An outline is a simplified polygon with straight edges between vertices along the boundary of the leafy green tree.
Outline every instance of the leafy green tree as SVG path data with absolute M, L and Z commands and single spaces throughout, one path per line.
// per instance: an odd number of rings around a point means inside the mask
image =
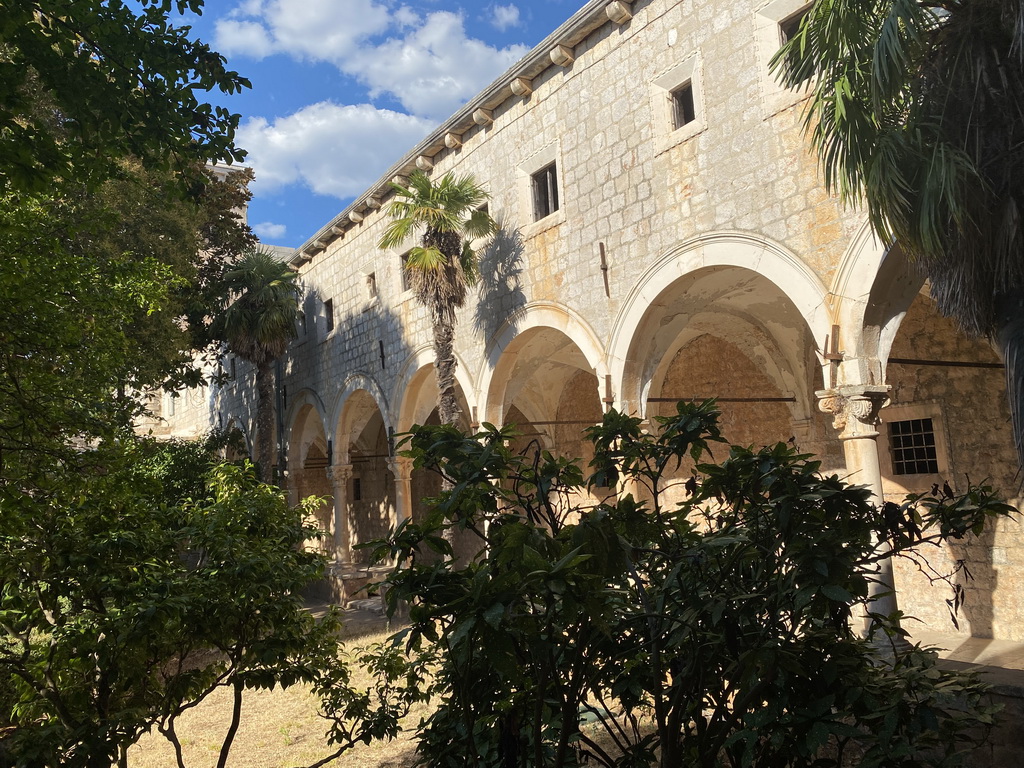
M 468 288 L 476 277 L 476 256 L 471 245 L 472 240 L 492 235 L 497 229 L 496 223 L 482 207 L 489 197 L 470 176 L 456 177 L 451 171 L 434 184 L 422 171 L 413 171 L 407 187 L 392 183 L 396 197 L 386 209 L 392 221 L 379 241 L 379 248 L 390 249 L 399 247 L 422 228 L 421 245 L 411 248 L 405 267 L 412 289 L 418 301 L 427 309 L 432 326 L 440 421 L 444 424 L 456 424 L 460 413 L 455 387 L 454 333 L 457 320 L 456 311 L 464 305 Z
M 0 193 L 0 246 L 5 254 L 0 269 L 0 488 L 30 482 L 28 476 L 48 473 L 55 458 L 77 462 L 77 440 L 109 435 L 129 423 L 141 406 L 138 393 L 149 387 L 197 382 L 201 375 L 194 352 L 211 346 L 209 319 L 223 291 L 223 275 L 231 249 L 253 237 L 234 211 L 247 196 L 243 175 L 220 182 L 208 177 L 205 189 L 193 200 L 174 195 L 175 183 L 167 173 L 146 171 L 127 161 L 118 166 L 118 174 L 91 191 L 79 184 L 78 194 Z
M 911 498 L 901 507 L 878 509 L 866 490 L 818 473 L 819 465 L 782 444 L 756 451 L 735 447 L 721 463 L 703 463 L 709 445 L 720 440 L 713 402 L 681 405 L 649 431 L 640 419 L 611 411 L 589 432 L 595 448 L 590 481 L 576 463 L 544 453 L 517 456 L 507 447 L 513 430 L 489 427 L 468 437 L 451 426 L 419 427 L 405 443 L 416 466 L 445 473 L 449 484 L 420 521 L 405 521 L 376 554 L 400 563 L 388 580 L 389 608 L 408 600 L 410 627 L 395 638 L 427 652 L 423 664 L 434 664 L 438 707 L 419 730 L 419 751 L 431 766 L 688 766 L 703 768 L 837 768 L 844 765 L 915 768 L 956 765 L 976 736 L 969 728 L 992 723 L 976 678 L 937 668 L 935 653 L 893 644 L 891 660 L 880 661 L 874 643 L 857 636 L 853 624 L 867 607 L 879 557 L 874 537 L 885 538 L 899 556 L 915 557 L 915 549 L 980 530 L 987 520 L 1013 511 L 982 487 L 961 498 Z M 472 527 L 487 545 L 471 563 L 430 556 L 432 550 L 451 553 L 446 529 Z M 644 501 L 622 494 L 593 505 L 579 505 L 584 486 L 612 486 L 618 478 L 641 490 Z M 871 616 L 874 633 L 899 635 L 898 616 Z M 687 481 L 669 480 L 681 462 L 691 462 L 694 474 Z M 667 502 L 668 485 L 685 492 L 682 503 Z
M 82 459 L 104 469 L 91 475 L 84 495 L 80 469 L 52 476 L 49 488 L 38 487 L 33 497 L 6 498 L 0 542 L 0 675 L 15 694 L 0 705 L 0 719 L 10 726 L 2 743 L 9 765 L 110 767 L 144 731 L 155 725 L 173 737 L 175 717 L 219 686 L 234 688 L 238 718 L 241 690 L 312 679 L 309 661 L 336 647 L 330 620 L 320 628 L 302 608 L 301 589 L 322 572 L 322 559 L 302 546 L 315 530 L 304 525 L 302 510 L 290 510 L 279 489 L 257 483 L 250 468 L 216 464 L 212 455 L 203 456 L 178 445 L 139 447 L 126 440 L 85 452 Z M 178 498 L 185 488 L 163 485 L 157 472 L 156 451 L 177 467 L 193 466 L 192 498 Z
M 1024 460 L 1024 184 L 1024 9 L 1019 0 L 879 0 L 872 2 L 817 0 L 798 31 L 776 56 L 773 65 L 786 86 L 811 88 L 804 124 L 822 165 L 827 186 L 849 201 L 864 201 L 874 230 L 884 242 L 895 243 L 920 264 L 941 312 L 957 319 L 969 334 L 989 337 L 1000 347 L 1007 370 L 1008 391 L 1018 455 Z
M 296 325 L 300 315 L 298 273 L 266 251 L 256 249 L 249 252 L 226 274 L 225 283 L 233 298 L 219 320 L 218 329 L 232 352 L 255 366 L 257 401 L 255 459 L 265 478 L 269 476 L 274 463 L 273 435 L 274 413 L 274 362 L 285 353 L 288 343 L 296 334 Z
M 320 698 L 326 739 L 335 746 L 334 758 L 359 743 L 392 737 L 411 705 L 423 699 L 425 669 L 391 647 L 354 659 L 373 666 L 376 682 L 367 690 L 353 687 L 339 640 L 337 614 L 316 620 L 303 608 L 302 591 L 323 572 L 323 557 L 304 546 L 319 530 L 305 523 L 314 503 L 292 510 L 278 488 L 257 482 L 252 464 L 222 464 L 215 453 L 230 437 L 216 433 L 201 441 L 162 443 L 129 435 L 82 453 L 82 463 L 102 470 L 85 475 L 80 467 L 50 475 L 50 483 L 33 494 L 4 498 L 0 548 L 0 765 L 30 768 L 107 768 L 113 763 L 126 764 L 125 752 L 143 733 L 155 728 L 174 745 L 178 768 L 186 768 L 176 725 L 179 717 L 219 688 L 231 691 L 231 718 L 222 736 L 217 765 L 226 766 L 248 691 L 306 682 Z
M 231 94 L 249 86 L 248 81 L 225 67 L 225 59 L 204 43 L 190 38 L 191 28 L 174 24 L 173 12 L 202 13 L 203 0 L 143 0 L 137 3 L 109 2 L 105 0 L 0 0 L 0 175 L 17 190 L 41 190 L 59 180 L 87 181 L 92 185 L 103 182 L 119 158 L 134 156 L 150 167 L 175 168 L 194 180 L 195 163 L 240 161 L 244 154 L 232 144 L 239 116 L 200 101 L 198 95 L 215 90 Z

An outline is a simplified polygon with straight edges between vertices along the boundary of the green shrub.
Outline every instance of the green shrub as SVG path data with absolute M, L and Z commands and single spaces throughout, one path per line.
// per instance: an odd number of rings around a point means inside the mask
M 992 712 L 981 705 L 983 687 L 971 676 L 937 669 L 934 652 L 902 645 L 897 616 L 872 615 L 870 640 L 853 631 L 869 604 L 869 586 L 884 555 L 875 542 L 886 538 L 895 552 L 913 557 L 915 547 L 980 528 L 987 518 L 1012 512 L 985 488 L 972 488 L 964 499 L 918 499 L 884 511 L 872 504 L 868 491 L 820 474 L 818 463 L 782 444 L 756 451 L 735 446 L 721 463 L 704 463 L 710 443 L 720 442 L 714 403 L 680 404 L 676 415 L 657 419 L 656 435 L 643 432 L 641 420 L 612 411 L 588 433 L 596 448 L 588 485 L 595 492 L 618 486 L 602 503 L 586 502 L 583 469 L 548 453 L 519 457 L 506 446 L 514 431 L 489 426 L 469 437 L 448 426 L 416 428 L 405 444 L 417 467 L 444 473 L 450 484 L 420 520 L 404 522 L 375 555 L 400 562 L 387 582 L 389 608 L 408 607 L 410 627 L 397 637 L 438 664 L 433 689 L 441 704 L 417 734 L 423 763 L 433 766 L 680 766 L 753 766 L 825 768 L 853 760 L 860 766 L 943 766 L 956 764 L 976 726 L 990 724 Z M 468 564 L 451 555 L 452 528 L 477 534 L 482 547 Z M 684 502 L 665 503 L 667 486 L 685 487 Z M 694 464 L 693 475 L 684 481 L 670 479 L 685 461 Z

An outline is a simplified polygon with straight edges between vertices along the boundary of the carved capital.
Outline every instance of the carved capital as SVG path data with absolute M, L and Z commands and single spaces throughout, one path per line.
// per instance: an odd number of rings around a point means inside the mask
M 818 406 L 821 411 L 832 415 L 834 428 L 839 432 L 841 439 L 873 438 L 878 435 L 879 414 L 882 408 L 889 403 L 889 385 L 850 385 L 815 392 L 818 398 Z
M 337 464 L 326 469 L 326 473 L 327 477 L 332 483 L 339 484 L 346 482 L 351 478 L 353 468 L 351 464 Z
M 406 481 L 410 479 L 413 469 L 413 459 L 406 457 L 393 457 L 388 460 L 389 469 L 392 473 L 397 481 Z

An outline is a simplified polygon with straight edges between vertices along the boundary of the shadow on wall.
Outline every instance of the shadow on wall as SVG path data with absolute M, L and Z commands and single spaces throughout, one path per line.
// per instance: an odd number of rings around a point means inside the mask
M 521 283 L 524 248 L 519 229 L 502 220 L 499 224 L 499 229 L 485 249 L 479 255 L 479 273 L 478 300 L 475 312 L 474 327 L 482 336 L 485 341 L 493 337 L 506 321 L 514 322 L 517 315 L 527 302 Z

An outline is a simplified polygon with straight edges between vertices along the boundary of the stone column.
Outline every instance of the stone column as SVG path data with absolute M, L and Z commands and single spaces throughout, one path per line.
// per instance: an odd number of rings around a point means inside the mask
M 351 541 L 348 506 L 348 484 L 352 474 L 352 464 L 337 464 L 325 470 L 332 486 L 334 517 L 334 529 L 335 561 L 348 564 L 351 560 Z
M 889 402 L 889 385 L 847 385 L 816 392 L 820 410 L 832 415 L 834 426 L 842 443 L 850 482 L 868 487 L 874 497 L 874 502 L 880 505 L 884 502 L 877 440 L 880 410 Z M 889 615 L 898 610 L 891 557 L 880 560 L 877 582 L 871 585 L 872 611 Z M 878 552 L 889 552 L 888 541 L 877 541 Z
M 395 526 L 412 517 L 413 505 L 411 482 L 413 466 L 413 459 L 406 457 L 393 457 L 388 460 L 389 468 L 395 479 Z

